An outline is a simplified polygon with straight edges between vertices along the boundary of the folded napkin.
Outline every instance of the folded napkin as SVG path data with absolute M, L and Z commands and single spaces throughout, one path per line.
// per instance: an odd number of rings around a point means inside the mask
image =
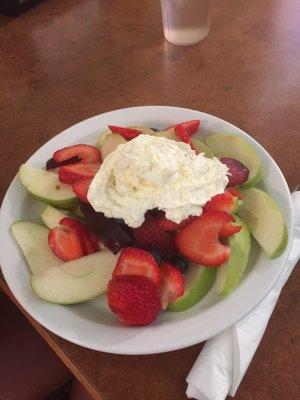
M 282 274 L 273 289 L 261 303 L 249 314 L 230 328 L 211 339 L 207 341 L 191 370 L 187 378 L 188 387 L 186 393 L 189 398 L 194 398 L 198 400 L 224 400 L 227 395 L 234 396 L 249 365 L 261 340 L 278 299 L 282 288 L 289 277 L 300 256 L 300 191 L 292 193 L 292 199 L 294 210 L 295 225 L 293 242 L 291 252 L 287 263 Z

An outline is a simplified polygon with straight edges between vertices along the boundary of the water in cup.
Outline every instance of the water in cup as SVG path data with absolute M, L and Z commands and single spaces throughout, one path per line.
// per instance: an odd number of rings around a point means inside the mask
M 161 0 L 162 13 L 165 38 L 171 43 L 179 45 L 188 45 L 197 43 L 206 37 L 209 32 L 212 4 L 212 0 Z

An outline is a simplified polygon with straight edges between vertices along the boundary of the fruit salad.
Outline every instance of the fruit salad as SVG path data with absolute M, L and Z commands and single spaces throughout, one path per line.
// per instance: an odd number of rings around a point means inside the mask
M 252 236 L 270 259 L 281 255 L 287 243 L 287 231 L 281 212 L 270 196 L 257 186 L 263 178 L 261 161 L 258 155 L 245 139 L 231 134 L 212 134 L 201 139 L 200 120 L 192 120 L 167 127 L 162 131 L 150 127 L 109 125 L 107 130 L 99 136 L 96 145 L 80 144 L 58 149 L 46 160 L 44 170 L 25 164 L 20 167 L 19 178 L 25 189 L 34 197 L 45 204 L 40 224 L 27 221 L 16 221 L 10 228 L 25 257 L 31 272 L 30 282 L 33 290 L 44 301 L 66 305 L 87 301 L 106 294 L 108 306 L 122 324 L 141 327 L 153 322 L 162 311 L 180 312 L 193 307 L 205 297 L 215 284 L 219 298 L 227 296 L 237 287 L 247 267 Z

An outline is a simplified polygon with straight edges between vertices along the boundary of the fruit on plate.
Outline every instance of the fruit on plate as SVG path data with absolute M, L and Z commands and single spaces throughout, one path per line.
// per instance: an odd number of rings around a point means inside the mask
M 100 149 L 102 157 L 103 160 L 121 144 L 123 144 L 127 142 L 127 141 L 122 135 L 115 133 L 116 134 L 107 135 Z
M 77 205 L 78 200 L 71 187 L 60 182 L 58 178 L 58 175 L 52 172 L 40 169 L 24 164 L 20 166 L 19 175 L 22 184 L 30 194 L 39 200 L 45 203 L 61 209 L 67 210 L 71 209 Z
M 181 141 L 185 143 L 189 144 L 191 140 L 189 135 L 184 125 L 183 124 L 179 124 L 174 127 L 174 131 L 177 136 L 179 139 Z
M 213 152 L 216 156 L 221 157 L 227 157 L 234 158 L 240 161 L 248 168 L 249 172 L 249 177 L 247 181 L 242 185 L 245 187 L 250 186 L 254 186 L 262 179 L 261 162 L 260 158 L 256 152 L 248 142 L 244 139 L 238 136 L 232 135 L 218 134 L 214 134 L 205 138 L 205 143 Z
M 219 297 L 224 297 L 231 293 L 236 287 L 240 281 L 246 269 L 248 261 L 251 244 L 250 232 L 246 224 L 239 217 L 235 216 L 235 220 L 242 228 L 239 232 L 233 235 L 228 238 L 228 243 L 230 247 L 231 251 L 229 259 L 217 270 L 217 289 Z
M 103 147 L 104 142 L 109 136 L 116 135 L 116 133 L 111 133 L 113 132 L 109 129 L 107 130 L 101 134 L 99 136 L 96 147 L 101 151 L 102 145 Z M 143 134 L 153 135 L 156 132 L 150 128 L 143 126 L 131 126 L 129 127 L 139 131 Z
M 188 309 L 192 307 L 205 297 L 212 287 L 215 281 L 217 269 L 203 266 L 198 264 L 193 263 L 189 265 L 189 266 L 187 271 L 184 276 L 185 280 L 185 289 L 184 294 L 176 299 L 173 303 L 169 305 L 168 309 L 171 311 L 183 311 Z
M 170 126 L 164 130 L 166 131 L 171 130 L 175 130 L 178 125 L 182 125 L 185 129 L 186 131 L 189 135 L 190 136 L 194 135 L 199 129 L 200 125 L 200 120 L 196 119 L 197 120 L 194 120 L 183 122 Z
M 128 275 L 120 275 L 113 277 L 109 283 L 107 297 L 109 306 L 112 312 L 116 314 L 121 322 L 127 325 L 140 326 L 146 325 L 155 320 L 160 310 L 160 304 L 159 300 L 158 289 L 156 285 L 152 280 L 142 276 Z
M 145 221 L 140 227 L 132 229 L 132 233 L 135 240 L 138 246 L 148 251 L 158 250 L 162 254 L 167 257 L 172 256 L 176 251 L 174 240 L 172 234 L 166 231 L 159 226 L 154 216 L 149 213 L 147 213 L 145 217 Z
M 110 249 L 116 255 L 122 248 L 130 246 L 132 242 L 132 238 L 126 230 L 118 223 L 114 219 L 105 217 L 103 213 L 98 213 L 92 208 L 90 204 L 82 203 L 81 205 L 81 209 L 83 213 L 87 218 L 87 225 L 90 230 L 95 233 L 98 238 L 99 238 L 106 248 Z
M 285 223 L 282 215 L 278 207 L 272 198 L 264 191 L 256 188 L 242 189 L 241 192 L 243 199 L 243 203 L 238 210 L 238 214 L 247 224 L 251 233 L 268 257 L 275 258 L 281 255 L 286 247 L 288 235 Z
M 17 221 L 12 224 L 11 229 L 12 233 L 21 249 L 31 271 L 34 274 L 40 273 L 52 267 L 60 264 L 62 262 L 55 255 L 50 248 L 48 244 L 48 239 L 49 229 L 33 222 L 23 221 Z
M 80 144 L 76 145 L 70 146 L 55 151 L 53 155 L 53 159 L 58 163 L 65 162 L 63 161 L 69 160 L 74 157 L 78 158 L 80 163 L 84 164 L 97 162 L 101 162 L 101 154 L 99 150 L 95 147 L 90 145 L 84 144 Z
M 50 229 L 54 228 L 58 226 L 60 221 L 64 218 L 67 217 L 67 214 L 49 205 L 47 205 L 42 212 L 40 216 L 46 227 Z
M 69 217 L 65 217 L 59 221 L 59 225 L 49 231 L 48 240 L 49 246 L 57 257 L 64 261 L 68 261 L 79 258 L 85 255 L 99 251 L 99 246 L 97 237 L 78 221 Z
M 72 187 L 73 191 L 78 197 L 81 201 L 88 203 L 89 203 L 87 197 L 88 192 L 90 184 L 92 180 L 93 179 L 85 178 L 87 179 L 82 179 L 73 183 Z
M 204 213 L 182 228 L 177 234 L 175 239 L 179 252 L 189 260 L 189 261 L 208 266 L 219 266 L 229 258 L 230 254 L 230 247 L 224 244 L 220 243 L 219 238 L 227 237 L 238 232 L 242 228 L 231 224 L 234 220 L 233 216 L 222 211 L 209 211 Z
M 234 213 L 237 211 L 239 204 L 239 197 L 235 196 L 228 191 L 223 192 L 225 193 L 218 194 L 212 197 L 210 201 L 207 202 L 203 208 L 204 213 L 205 212 L 210 211 L 223 211 L 229 213 L 229 214 Z
M 159 131 L 154 133 L 154 136 L 160 137 L 164 137 L 168 139 L 177 141 L 181 141 L 179 137 L 175 134 L 174 130 L 168 130 L 170 131 L 165 130 L 167 131 Z
M 31 278 L 31 285 L 35 293 L 44 300 L 52 303 L 63 304 L 74 304 L 86 301 L 94 298 L 106 292 L 109 281 L 116 262 L 117 256 L 113 255 L 110 251 L 105 250 L 81 258 L 76 260 L 66 262 L 48 269 L 42 272 L 34 274 Z
M 79 163 L 75 164 L 67 165 L 60 167 L 58 173 L 59 181 L 67 184 L 71 184 L 71 185 L 80 180 L 85 179 L 92 179 L 98 171 L 100 167 L 100 163 L 98 162 L 94 162 L 96 163 L 91 163 L 83 164 Z
M 128 247 L 123 249 L 119 257 L 115 268 L 112 276 L 126 275 L 130 275 L 143 276 L 153 281 L 157 285 L 159 284 L 161 275 L 160 270 L 154 257 L 148 252 L 144 250 L 132 247 Z
M 192 138 L 191 141 L 191 145 L 194 150 L 195 150 L 196 154 L 203 153 L 206 157 L 210 158 L 214 157 L 214 155 L 213 153 L 207 145 L 202 141 L 198 139 L 194 138 Z
M 185 281 L 184 276 L 180 270 L 175 266 L 170 263 L 165 261 L 161 264 L 160 268 L 161 276 L 160 289 L 159 287 L 161 309 L 164 310 L 168 308 L 168 305 L 175 301 L 179 297 L 183 295 L 185 290 Z
M 238 186 L 243 184 L 248 181 L 249 175 L 249 170 L 243 163 L 238 160 L 234 158 L 226 157 L 220 157 L 219 159 L 222 163 L 226 165 L 228 169 L 228 175 L 227 173 L 228 181 L 228 185 L 231 186 Z

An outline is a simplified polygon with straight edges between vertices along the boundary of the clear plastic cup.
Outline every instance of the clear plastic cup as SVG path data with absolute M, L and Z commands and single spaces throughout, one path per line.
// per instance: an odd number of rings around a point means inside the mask
M 164 36 L 170 43 L 178 45 L 189 45 L 197 43 L 205 38 L 209 32 L 213 0 L 161 0 L 162 16 L 163 20 Z

